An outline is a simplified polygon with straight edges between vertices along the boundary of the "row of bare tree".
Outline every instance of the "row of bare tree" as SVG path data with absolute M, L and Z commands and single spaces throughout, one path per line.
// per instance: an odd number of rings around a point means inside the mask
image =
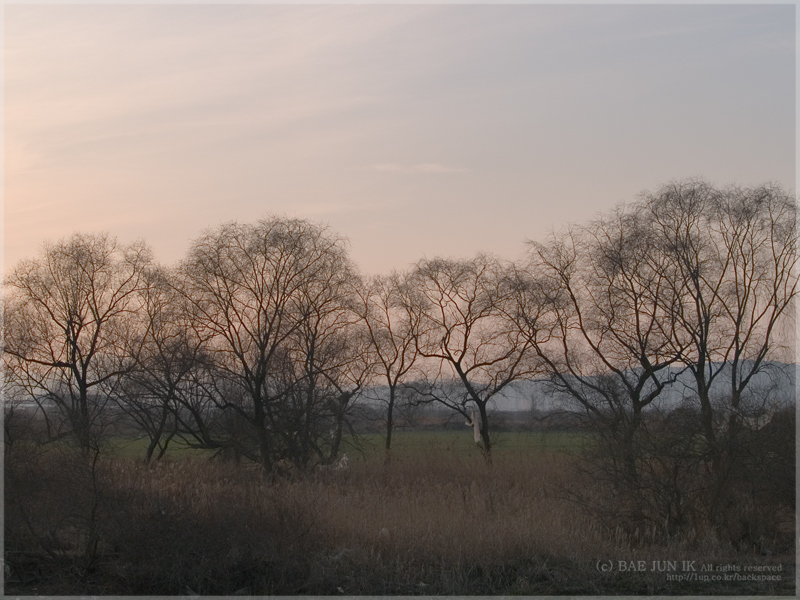
M 630 526 L 654 526 L 670 535 L 701 522 L 733 532 L 743 517 L 736 509 L 746 504 L 762 517 L 774 509 L 777 496 L 764 479 L 794 479 L 794 405 L 787 412 L 790 419 L 775 431 L 757 431 L 749 418 L 769 412 L 768 399 L 752 383 L 768 366 L 769 359 L 794 362 L 794 303 L 798 285 L 796 200 L 776 186 L 716 189 L 703 181 L 692 180 L 669 184 L 588 224 L 570 228 L 545 244 L 532 244 L 529 264 L 516 272 L 518 291 L 511 318 L 520 327 L 555 388 L 580 405 L 600 433 L 599 448 L 590 475 L 607 488 L 610 514 Z M 660 395 L 682 373 L 689 373 L 694 384 L 686 405 L 663 418 L 652 418 Z M 794 507 L 793 482 L 778 503 Z
M 45 413 L 52 437 L 72 435 L 82 447 L 91 448 L 112 415 L 125 414 L 150 436 L 147 457 L 162 455 L 176 435 L 194 445 L 257 460 L 268 473 L 287 461 L 300 468 L 335 459 L 356 398 L 371 386 L 386 385 L 386 449 L 390 448 L 395 406 L 402 391 L 411 387 L 417 398 L 439 401 L 468 417 L 477 410 L 483 451 L 491 456 L 490 407 L 493 399 L 516 380 L 549 377 L 557 391 L 573 399 L 613 441 L 620 473 L 637 483 L 642 466 L 637 437 L 645 426 L 647 410 L 683 368 L 695 379 L 699 444 L 713 473 L 729 469 L 729 440 L 742 428 L 749 405 L 748 386 L 765 363 L 793 344 L 792 306 L 797 290 L 796 199 L 777 186 L 716 188 L 699 179 L 672 183 L 583 225 L 572 226 L 543 243 L 530 243 L 527 259 L 516 264 L 483 254 L 470 260 L 422 259 L 408 271 L 364 280 L 348 257 L 345 241 L 325 227 L 303 220 L 269 218 L 253 224 L 228 223 L 195 239 L 184 261 L 171 269 L 156 264 L 146 244 L 121 245 L 109 235 L 81 235 L 47 245 L 39 257 L 21 262 L 6 279 L 4 354 L 6 394 L 56 408 Z M 711 391 L 725 388 L 724 399 Z

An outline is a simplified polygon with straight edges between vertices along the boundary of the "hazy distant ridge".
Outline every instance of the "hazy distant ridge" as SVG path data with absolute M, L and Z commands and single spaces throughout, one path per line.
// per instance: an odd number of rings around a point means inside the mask
M 773 361 L 767 361 L 752 379 L 743 398 L 744 405 L 765 400 L 768 405 L 790 405 L 794 403 L 797 395 L 797 372 L 800 365 Z M 494 409 L 502 411 L 529 411 L 534 404 L 536 410 L 547 411 L 563 406 L 568 399 L 554 389 L 549 380 L 539 379 L 514 382 L 495 398 Z M 654 403 L 654 407 L 661 409 L 671 409 L 696 396 L 696 388 L 692 374 L 686 369 L 671 367 L 659 373 L 659 381 L 674 379 L 674 382 L 666 386 Z M 731 367 L 728 363 L 715 378 L 711 386 L 712 398 L 722 397 L 727 393 Z M 388 399 L 388 388 L 384 386 L 376 386 L 365 391 L 361 400 L 369 402 Z M 719 362 L 712 366 L 715 373 L 719 366 Z M 751 363 L 744 362 L 745 372 Z

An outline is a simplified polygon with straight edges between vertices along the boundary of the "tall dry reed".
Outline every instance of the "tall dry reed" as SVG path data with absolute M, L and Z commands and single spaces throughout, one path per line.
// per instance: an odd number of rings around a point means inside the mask
M 566 491 L 579 486 L 591 491 L 592 481 L 575 481 L 574 457 L 553 452 L 498 452 L 489 466 L 479 454 L 434 449 L 395 457 L 389 465 L 373 458 L 352 457 L 346 470 L 314 473 L 276 482 L 264 477 L 258 469 L 196 458 L 145 465 L 132 460 L 116 459 L 103 462 L 97 474 L 103 484 L 91 493 L 67 494 L 65 488 L 86 484 L 52 477 L 46 457 L 27 467 L 29 475 L 41 475 L 37 485 L 9 492 L 31 496 L 31 526 L 15 522 L 10 527 L 12 542 L 40 561 L 38 574 L 11 577 L 12 589 L 30 592 L 113 594 L 445 594 L 572 594 L 709 593 L 709 586 L 675 585 L 658 573 L 629 574 L 597 570 L 598 561 L 667 560 L 729 561 L 746 559 L 715 539 L 654 539 L 647 530 L 632 534 L 606 530 L 582 507 L 566 500 Z M 96 504 L 95 533 L 100 541 L 97 560 L 88 565 L 85 556 L 61 554 L 58 548 L 42 553 L 39 522 L 58 529 L 45 515 L 67 510 L 60 498 Z M 785 571 L 784 583 L 713 588 L 718 593 L 793 593 L 793 577 Z M 82 533 L 73 525 L 61 537 Z M 793 557 L 769 557 L 772 562 L 793 561 Z

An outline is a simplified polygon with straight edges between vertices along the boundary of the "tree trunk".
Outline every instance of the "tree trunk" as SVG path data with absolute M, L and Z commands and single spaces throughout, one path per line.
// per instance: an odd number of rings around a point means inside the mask
M 475 402 L 478 406 L 479 414 L 481 422 L 480 427 L 480 434 L 483 447 L 482 449 L 487 462 L 491 463 L 491 442 L 489 432 L 488 415 L 486 409 L 486 400 L 481 402 Z
M 389 463 L 390 457 L 391 446 L 393 427 L 393 413 L 396 391 L 394 386 L 389 386 L 389 399 L 387 411 L 387 424 L 385 444 L 385 449 L 386 457 L 385 462 Z
M 258 446 L 258 456 L 264 473 L 268 475 L 272 473 L 272 465 L 271 446 L 268 432 L 265 425 L 265 421 L 266 417 L 262 397 L 254 398 L 254 418 L 253 423 L 255 427 Z M 234 439 L 234 447 L 236 446 Z
M 72 410 L 73 423 L 73 427 L 77 438 L 78 444 L 82 451 L 87 455 L 91 449 L 91 431 L 88 407 L 88 391 L 85 386 L 80 386 L 77 402 L 77 410 Z
M 332 462 L 338 454 L 341 443 L 342 435 L 343 419 L 341 414 L 337 414 L 334 429 L 334 433 L 331 445 L 330 455 L 329 460 Z

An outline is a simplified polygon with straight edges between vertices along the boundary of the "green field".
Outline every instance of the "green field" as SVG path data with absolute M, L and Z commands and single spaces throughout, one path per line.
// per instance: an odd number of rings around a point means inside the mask
M 481 455 L 480 450 L 473 441 L 471 432 L 451 431 L 402 431 L 392 434 L 392 455 L 397 457 L 417 455 L 434 451 L 439 452 L 450 452 L 466 456 Z M 503 432 L 496 435 L 492 451 L 495 456 L 506 456 L 518 454 L 537 454 L 545 452 L 572 452 L 578 450 L 589 438 L 588 434 L 569 432 L 523 432 L 507 433 Z M 383 456 L 385 437 L 381 434 L 369 434 L 348 440 L 346 445 L 361 453 L 366 458 L 375 455 Z
M 109 447 L 116 456 L 123 458 L 144 458 L 150 441 L 146 438 L 129 439 L 118 437 L 109 440 Z M 201 457 L 205 456 L 209 457 L 213 455 L 213 451 L 191 448 L 186 444 L 180 441 L 172 440 L 169 444 L 165 457 L 169 459 L 180 459 L 192 457 Z M 158 453 L 158 448 L 153 455 L 154 460 Z
M 448 453 L 465 457 L 481 457 L 480 449 L 475 444 L 469 431 L 397 431 L 392 436 L 392 457 L 398 459 L 419 457 L 431 453 Z M 577 452 L 590 438 L 589 434 L 570 432 L 503 432 L 496 434 L 493 449 L 493 457 L 508 457 L 546 453 Z M 346 452 L 351 460 L 369 462 L 373 460 L 383 460 L 385 455 L 384 444 L 385 437 L 381 433 L 344 437 L 341 452 Z M 148 442 L 146 438 L 134 439 L 116 438 L 110 441 L 116 455 L 125 458 L 144 458 Z M 214 451 L 191 448 L 180 441 L 172 440 L 164 457 L 172 460 L 193 457 L 211 457 Z

